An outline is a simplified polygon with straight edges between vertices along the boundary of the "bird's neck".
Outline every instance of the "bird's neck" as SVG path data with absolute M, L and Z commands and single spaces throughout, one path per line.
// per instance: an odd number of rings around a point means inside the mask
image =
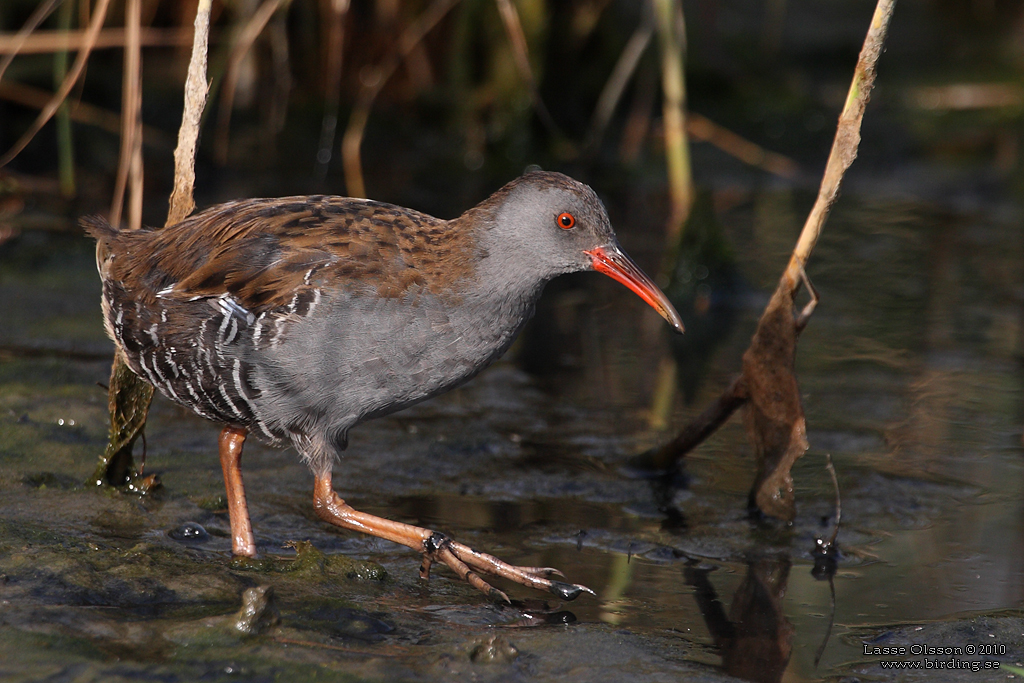
M 471 239 L 474 245 L 474 287 L 479 295 L 503 307 L 530 310 L 540 296 L 545 284 L 559 272 L 546 272 L 551 269 L 530 256 L 532 245 L 524 243 L 529 237 L 503 214 L 501 204 L 492 197 L 451 222 L 457 229 L 471 226 Z

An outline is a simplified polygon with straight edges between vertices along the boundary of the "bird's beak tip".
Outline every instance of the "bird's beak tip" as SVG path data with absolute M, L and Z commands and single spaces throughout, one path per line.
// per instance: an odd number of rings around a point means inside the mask
M 615 244 L 604 247 L 599 247 L 583 252 L 590 256 L 593 269 L 614 279 L 629 288 L 651 306 L 679 333 L 684 333 L 684 326 L 678 313 L 667 297 L 655 283 L 622 251 Z

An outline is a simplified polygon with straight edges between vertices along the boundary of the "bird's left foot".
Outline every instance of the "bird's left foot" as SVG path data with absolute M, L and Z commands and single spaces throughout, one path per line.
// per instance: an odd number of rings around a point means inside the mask
M 420 570 L 420 577 L 428 580 L 431 565 L 436 562 L 446 565 L 461 578 L 491 597 L 511 602 L 504 592 L 493 587 L 481 577 L 480 573 L 495 575 L 534 588 L 547 591 L 565 600 L 573 600 L 584 592 L 595 595 L 594 591 L 584 586 L 550 579 L 551 576 L 564 576 L 558 569 L 547 567 L 527 567 L 511 565 L 491 555 L 478 552 L 463 544 L 454 541 L 444 534 L 433 531 L 423 543 L 423 560 Z

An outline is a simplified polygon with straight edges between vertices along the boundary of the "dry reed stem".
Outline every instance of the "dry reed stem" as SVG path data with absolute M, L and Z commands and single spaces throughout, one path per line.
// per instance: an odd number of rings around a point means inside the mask
M 0 45 L 6 44 L 7 50 L 0 49 L 0 53 L 6 52 L 6 56 L 0 63 L 0 80 L 16 55 L 25 51 L 26 45 L 32 37 L 33 32 L 54 10 L 62 0 L 49 0 L 40 4 L 19 31 L 12 36 L 8 35 L 0 36 Z
M 276 11 L 291 0 L 265 0 L 239 33 L 230 53 L 224 84 L 222 91 L 215 146 L 215 156 L 218 162 L 223 165 L 227 163 L 229 131 L 231 112 L 240 74 L 240 67 L 243 60 Z
M 86 31 L 86 43 L 79 52 L 73 65 L 58 90 L 40 113 L 32 125 L 11 148 L 0 159 L 0 167 L 4 166 L 16 157 L 29 143 L 43 126 L 47 123 L 70 92 L 83 70 L 97 36 L 105 18 L 110 0 L 99 0 L 91 23 Z
M 587 149 L 592 151 L 599 145 L 608 124 L 652 37 L 654 28 L 649 4 L 645 4 L 640 24 L 629 39 L 599 97 L 592 118 L 585 145 Z M 692 138 L 712 145 L 729 155 L 749 165 L 788 179 L 794 178 L 799 172 L 799 164 L 784 155 L 772 152 L 694 112 L 686 112 L 686 131 Z
M 142 191 L 141 67 L 141 47 L 139 39 L 141 19 L 140 0 L 126 0 L 126 42 L 122 94 L 122 120 L 120 157 L 110 215 L 110 225 L 119 226 L 125 191 L 130 176 L 131 184 L 129 215 L 129 229 L 141 228 Z
M 667 281 L 677 253 L 685 225 L 691 213 L 695 193 L 693 185 L 690 152 L 687 137 L 685 67 L 685 25 L 681 0 L 649 0 L 653 9 L 654 20 L 658 35 L 661 59 L 662 117 L 670 209 L 665 228 L 665 248 L 658 270 L 658 281 Z M 653 399 L 649 422 L 652 427 L 660 427 L 668 422 L 667 415 L 674 401 L 676 384 L 669 379 L 675 374 L 676 364 L 673 358 L 665 356 L 659 364 L 658 390 Z
M 762 315 L 749 347 L 743 356 L 743 381 L 748 392 L 745 421 L 758 466 L 748 505 L 777 518 L 791 521 L 796 517 L 795 496 L 791 467 L 808 449 L 806 421 L 795 370 L 797 340 L 818 300 L 804 267 L 838 192 L 844 173 L 856 157 L 860 139 L 860 125 L 875 77 L 877 60 L 880 55 L 895 0 L 879 0 L 856 66 L 846 103 L 840 116 L 834 141 L 819 192 L 790 260 L 767 307 Z M 807 286 L 812 299 L 800 314 L 795 311 L 795 297 L 801 283 Z
M 72 103 L 69 110 L 72 120 L 78 123 L 97 127 L 114 134 L 121 134 L 122 118 L 120 113 L 105 109 L 83 101 Z M 54 92 L 12 81 L 0 81 L 0 98 L 26 107 L 42 109 L 53 96 Z M 145 134 L 144 143 L 149 146 L 164 149 L 172 149 L 174 144 L 173 138 L 160 129 L 143 124 Z
M 671 204 L 670 214 L 666 228 L 666 241 L 670 253 L 674 251 L 692 206 L 693 198 L 692 172 L 688 142 L 686 137 L 685 48 L 685 30 L 680 0 L 652 0 L 661 51 L 661 62 L 665 148 Z
M 88 30 L 74 30 L 67 32 L 45 30 L 34 32 L 22 41 L 20 33 L 0 33 L 0 54 L 5 54 L 9 58 L 15 55 L 54 53 L 63 50 L 75 51 L 83 49 L 87 43 Z M 192 31 L 188 29 L 166 29 L 143 27 L 140 34 L 140 43 L 146 47 L 170 47 L 190 45 L 193 37 Z M 116 27 L 101 30 L 92 45 L 92 50 L 123 48 L 126 43 L 126 31 L 122 28 Z
M 79 1 L 79 19 L 78 24 L 81 26 L 89 25 L 91 13 L 90 2 L 86 1 Z
M 648 452 L 639 463 L 642 467 L 663 471 L 669 470 L 684 455 L 701 443 L 712 434 L 740 407 L 746 402 L 748 394 L 741 377 L 736 378 L 718 399 L 685 426 L 672 441 L 657 449 Z
M 822 547 L 826 550 L 830 549 L 834 545 L 840 529 L 842 510 L 840 489 L 836 472 L 830 454 L 826 454 L 826 468 L 829 473 L 835 492 L 835 518 L 832 531 L 827 539 L 822 542 Z
M 130 164 L 128 223 L 131 230 L 141 229 L 144 191 L 143 137 L 142 120 L 142 58 L 140 37 L 141 21 L 141 0 L 128 0 L 127 8 L 131 16 L 125 21 L 129 25 L 126 48 L 129 54 L 133 55 L 131 67 L 133 100 L 132 115 L 132 140 Z
M 337 128 L 339 107 L 345 37 L 344 21 L 349 8 L 349 0 L 332 0 L 328 3 L 329 9 L 329 18 L 328 37 L 326 51 L 325 102 L 317 153 L 314 175 L 317 181 L 323 181 L 326 177 L 332 155 Z
M 396 51 L 376 69 L 376 78 L 368 84 L 364 84 L 350 117 L 341 146 L 346 183 L 348 194 L 353 197 L 367 197 L 362 170 L 360 149 L 371 108 L 377 96 L 401 63 L 445 15 L 457 4 L 460 0 L 435 0 L 432 4 L 422 13 L 404 30 L 399 39 Z
M 650 42 L 654 32 L 653 18 L 649 10 L 650 4 L 644 3 L 643 14 L 640 24 L 629 39 L 598 98 L 592 118 L 585 145 L 590 150 L 596 149 L 628 83 L 632 78 L 643 54 Z
M 111 421 L 108 444 L 92 479 L 98 484 L 111 483 L 119 486 L 128 481 L 130 489 L 139 486 L 148 487 L 152 484 L 133 472 L 132 448 L 135 441 L 143 432 L 154 391 L 153 386 L 141 379 L 128 368 L 122 353 L 117 350 L 112 368 L 108 394 L 108 405 Z M 194 208 L 193 192 L 195 177 L 194 162 L 200 124 L 208 90 L 206 75 L 211 0 L 199 0 L 194 27 L 194 38 L 184 95 L 185 105 L 175 153 L 175 177 L 166 226 L 181 222 Z
M 692 138 L 712 145 L 729 155 L 749 165 L 790 180 L 795 178 L 799 172 L 799 166 L 795 161 L 784 155 L 769 151 L 697 113 L 690 111 L 687 115 L 687 131 Z
M 562 136 L 549 111 L 541 98 L 529 59 L 529 52 L 526 38 L 518 12 L 510 0 L 496 0 L 498 8 L 511 44 L 516 67 L 527 86 L 536 112 L 544 125 L 554 134 Z
M 59 106 L 55 115 L 57 147 L 58 175 L 61 195 L 67 198 L 75 197 L 76 191 L 73 132 L 67 97 Z M 52 60 L 54 83 L 56 89 L 67 75 L 68 58 L 69 51 L 65 50 L 55 54 Z M 57 24 L 60 30 L 70 30 L 74 9 L 71 3 L 62 5 L 57 15 Z
M 860 130 L 864 112 L 876 77 L 876 66 L 883 47 L 888 26 L 896 0 L 878 0 L 870 27 L 861 50 L 844 107 L 840 115 L 837 130 L 827 163 L 818 195 L 806 221 L 783 277 L 794 288 L 799 287 L 801 273 L 819 236 L 831 206 L 837 197 L 844 174 L 856 157 L 860 139 Z
M 768 493 L 792 513 L 792 490 L 784 491 L 790 464 L 805 451 L 805 424 L 793 367 L 797 337 L 807 321 L 813 306 L 798 316 L 793 315 L 793 301 L 799 285 L 806 278 L 804 266 L 817 240 L 846 170 L 856 157 L 863 114 L 875 79 L 877 63 L 896 0 L 878 0 L 872 22 L 861 51 L 817 198 L 771 301 L 763 314 L 750 346 L 744 356 L 744 370 L 718 400 L 682 430 L 672 442 L 641 459 L 641 465 L 653 464 L 660 469 L 671 467 L 718 428 L 740 405 L 751 404 L 753 412 L 773 413 L 776 430 L 781 436 L 776 445 L 789 447 L 780 469 L 759 471 L 760 482 L 751 493 L 762 511 L 781 516 L 766 508 L 763 494 Z M 758 442 L 753 432 L 765 432 L 748 421 L 756 451 L 764 450 L 764 444 Z M 768 484 L 784 484 L 773 492 L 763 485 Z M 792 386 L 783 386 L 780 377 Z M 812 289 L 812 304 L 817 300 Z
M 174 156 L 175 162 L 175 178 L 166 225 L 176 224 L 189 215 L 195 207 L 193 193 L 195 178 L 194 164 L 200 125 L 209 87 L 206 76 L 211 0 L 199 0 L 194 26 L 194 38 L 184 95 L 185 106 Z

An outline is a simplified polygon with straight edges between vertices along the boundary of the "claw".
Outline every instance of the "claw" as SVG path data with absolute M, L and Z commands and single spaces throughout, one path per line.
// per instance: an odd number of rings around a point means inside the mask
M 511 606 L 512 602 L 507 595 L 507 594 L 500 590 L 492 587 L 491 586 L 488 594 L 492 599 L 499 600 Z
M 441 562 L 450 568 L 461 578 L 493 599 L 512 604 L 504 592 L 493 587 L 481 577 L 480 573 L 498 576 L 535 588 L 548 591 L 566 601 L 575 600 L 582 592 L 595 593 L 584 586 L 558 581 L 551 581 L 548 576 L 564 576 L 559 570 L 549 567 L 525 567 L 510 565 L 493 556 L 478 552 L 467 546 L 453 541 L 447 535 L 433 531 L 422 542 L 423 562 L 419 571 L 422 578 L 428 578 L 432 562 Z
M 437 559 L 445 564 L 471 585 L 492 598 L 511 604 L 511 601 L 505 593 L 493 587 L 468 565 L 459 558 L 452 550 L 452 543 L 449 538 L 436 532 L 424 543 L 425 548 L 431 545 L 435 547 L 434 553 Z
M 528 567 L 522 566 L 518 568 L 527 573 L 545 576 L 554 576 L 565 577 L 564 573 L 555 568 L 549 567 Z
M 565 582 L 551 581 L 549 591 L 553 594 L 567 601 L 571 601 L 575 599 L 584 592 L 590 593 L 592 595 L 596 595 L 592 590 L 584 586 L 575 584 L 570 584 Z
M 442 563 L 475 588 L 492 598 L 507 603 L 512 603 L 504 592 L 495 588 L 482 578 L 481 574 L 498 576 L 531 588 L 547 591 L 565 600 L 576 599 L 583 591 L 595 595 L 593 591 L 581 585 L 551 580 L 551 576 L 564 576 L 559 570 L 549 567 L 523 567 L 511 565 L 489 554 L 478 552 L 467 546 L 453 541 L 444 534 L 427 529 L 388 520 L 355 510 L 341 499 L 332 489 L 330 473 L 316 476 L 314 490 L 314 509 L 323 520 L 340 527 L 371 534 L 416 549 L 423 557 L 418 575 L 428 580 L 433 563 Z

